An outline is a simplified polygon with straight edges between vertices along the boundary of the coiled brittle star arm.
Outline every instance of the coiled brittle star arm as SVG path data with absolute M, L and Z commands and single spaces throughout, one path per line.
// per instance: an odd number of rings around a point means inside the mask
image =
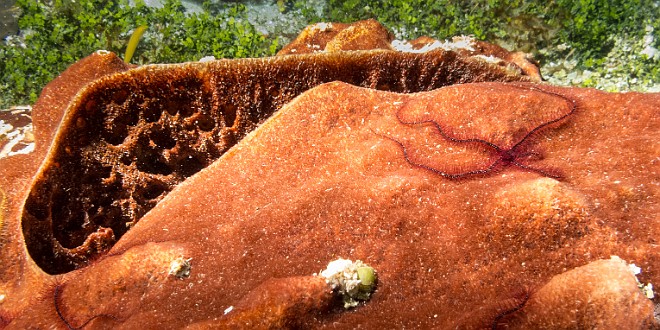
M 447 133 L 448 129 L 444 127 L 435 120 L 427 119 L 416 121 L 408 121 L 402 118 L 401 113 L 402 109 L 397 110 L 395 116 L 400 123 L 407 125 L 420 125 L 431 124 L 443 139 L 459 144 L 477 144 L 482 147 L 490 150 L 496 157 L 496 159 L 483 168 L 454 173 L 444 170 L 416 161 L 411 158 L 407 146 L 402 142 L 392 137 L 376 133 L 378 135 L 397 143 L 402 150 L 405 160 L 410 164 L 416 167 L 424 169 L 433 173 L 449 179 L 461 179 L 476 176 L 485 175 L 493 172 L 500 167 L 515 166 L 524 170 L 537 173 L 547 177 L 558 179 L 563 178 L 557 171 L 541 169 L 521 163 L 519 160 L 525 158 L 532 156 L 540 157 L 541 155 L 537 152 L 523 150 L 523 144 L 531 137 L 547 127 L 563 120 L 575 113 L 577 106 L 576 101 L 563 95 L 533 86 L 528 86 L 508 85 L 521 90 L 530 91 L 536 91 L 544 94 L 562 98 L 571 109 L 561 115 L 540 124 L 531 129 L 517 142 L 509 148 L 504 148 L 492 142 L 479 138 L 469 138 L 463 139 L 454 137 Z

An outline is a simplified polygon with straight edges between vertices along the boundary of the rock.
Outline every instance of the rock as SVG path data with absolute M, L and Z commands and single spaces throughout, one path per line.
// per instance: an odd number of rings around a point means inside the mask
M 0 181 L 7 194 L 2 260 L 10 265 L 0 278 L 4 295 L 0 303 L 0 320 L 10 328 L 67 328 L 205 327 L 219 323 L 310 328 L 328 327 L 353 328 L 357 324 L 375 328 L 449 328 L 477 326 L 548 326 L 571 321 L 586 324 L 658 326 L 646 313 L 648 303 L 634 294 L 625 275 L 618 278 L 627 291 L 609 290 L 598 303 L 615 309 L 619 302 L 635 301 L 635 319 L 627 323 L 618 312 L 591 323 L 577 318 L 594 307 L 574 302 L 578 312 L 554 314 L 533 306 L 554 303 L 547 292 L 593 294 L 595 285 L 582 292 L 571 279 L 596 278 L 580 267 L 615 254 L 642 267 L 641 282 L 658 283 L 658 179 L 657 166 L 660 94 L 611 94 L 589 89 L 565 88 L 529 83 L 530 79 L 455 52 L 439 49 L 422 54 L 387 51 L 336 52 L 257 59 L 142 67 L 102 78 L 81 89 L 66 111 L 49 152 L 33 181 L 9 158 L 0 160 L 0 170 L 23 181 Z M 129 197 L 116 205 L 142 208 L 143 216 L 130 218 L 131 227 L 113 242 L 92 239 L 81 259 L 61 257 L 56 242 L 83 238 L 90 231 L 105 239 L 108 226 L 114 236 L 122 226 L 101 221 L 92 229 L 83 216 L 83 225 L 52 226 L 80 209 L 89 210 L 103 200 L 121 201 L 106 188 L 119 181 Z M 336 258 L 362 260 L 378 271 L 378 283 L 371 299 L 346 312 L 340 299 L 333 302 L 314 274 Z M 170 174 L 138 169 L 138 156 L 144 153 L 169 162 Z M 154 182 L 164 182 L 166 188 L 145 204 L 133 196 Z M 178 164 L 181 155 L 206 157 L 198 173 Z M 183 260 L 190 262 L 185 276 L 177 276 Z M 215 123 L 205 130 L 204 114 Z M 122 162 L 122 153 L 129 153 L 129 164 Z M 321 83 L 339 78 L 356 86 L 341 82 Z M 50 199 L 65 192 L 73 195 Z

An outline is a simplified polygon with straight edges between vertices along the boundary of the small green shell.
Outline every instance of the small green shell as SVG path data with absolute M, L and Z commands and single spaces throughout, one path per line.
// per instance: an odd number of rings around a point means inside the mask
M 357 268 L 358 279 L 360 280 L 361 285 L 366 287 L 370 287 L 374 284 L 376 277 L 374 269 L 372 267 L 364 266 L 365 267 L 361 267 Z

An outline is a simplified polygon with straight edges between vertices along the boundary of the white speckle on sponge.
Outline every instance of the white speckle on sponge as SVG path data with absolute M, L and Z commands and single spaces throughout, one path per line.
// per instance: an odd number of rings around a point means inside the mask
M 192 266 L 191 267 L 190 261 L 193 259 L 191 258 L 186 259 L 182 257 L 179 257 L 172 261 L 169 268 L 168 274 L 174 276 L 178 279 L 189 278 L 190 274 Z

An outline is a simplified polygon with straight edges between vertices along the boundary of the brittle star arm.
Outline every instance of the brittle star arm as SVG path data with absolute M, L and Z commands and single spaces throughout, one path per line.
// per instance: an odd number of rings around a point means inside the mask
M 548 126 L 558 122 L 570 116 L 576 111 L 577 107 L 576 101 L 563 95 L 532 86 L 528 87 L 513 85 L 510 86 L 528 91 L 537 91 L 541 93 L 558 97 L 566 101 L 570 106 L 570 110 L 564 114 L 558 117 L 543 123 L 531 130 L 515 144 L 510 149 L 504 149 L 495 144 L 485 140 L 476 138 L 464 139 L 455 138 L 447 134 L 440 124 L 434 120 L 408 121 L 402 119 L 400 113 L 403 109 L 399 109 L 395 114 L 397 120 L 403 124 L 412 125 L 433 124 L 441 136 L 447 140 L 457 143 L 478 143 L 491 149 L 500 157 L 484 169 L 477 170 L 453 174 L 438 170 L 430 166 L 412 161 L 408 155 L 405 145 L 399 141 L 386 136 L 389 139 L 398 143 L 403 150 L 406 160 L 413 165 L 433 172 L 448 178 L 455 179 L 473 175 L 484 174 L 490 172 L 500 164 L 504 164 L 511 165 L 552 178 L 559 179 L 560 175 L 526 165 L 517 161 L 517 159 L 531 155 L 539 155 L 535 152 L 529 152 L 517 155 L 515 150 L 521 145 L 531 136 L 542 129 Z
M 516 85 L 510 85 L 519 89 L 534 91 L 537 91 L 541 93 L 558 97 L 564 100 L 570 106 L 570 110 L 563 115 L 554 119 L 544 123 L 538 126 L 533 129 L 528 133 L 518 142 L 509 149 L 513 150 L 523 143 L 526 139 L 534 134 L 540 130 L 548 126 L 558 122 L 574 114 L 577 108 L 577 103 L 575 100 L 558 93 L 550 91 L 545 90 L 534 86 L 525 87 Z
M 392 141 L 399 145 L 403 153 L 404 159 L 410 164 L 416 167 L 429 171 L 433 173 L 449 179 L 459 179 L 464 178 L 469 176 L 485 174 L 493 170 L 500 163 L 499 159 L 494 162 L 484 169 L 480 169 L 466 172 L 458 173 L 453 173 L 445 172 L 424 164 L 416 162 L 409 157 L 408 151 L 405 145 L 401 142 L 391 137 L 378 133 L 377 133 L 372 130 L 373 133 L 377 135 Z M 452 139 L 452 141 L 459 142 L 479 142 L 474 139 L 462 140 Z
M 408 155 L 407 149 L 403 143 L 397 140 L 387 136 L 383 136 L 397 143 L 402 149 L 406 160 L 411 164 L 443 176 L 450 179 L 459 179 L 471 176 L 485 174 L 492 171 L 495 168 L 502 162 L 500 158 L 493 162 L 485 168 L 459 173 L 450 173 L 438 170 L 430 166 L 418 163 L 410 159 Z M 433 120 L 426 120 L 409 122 L 401 119 L 400 113 L 401 109 L 399 109 L 395 114 L 398 121 L 407 125 L 413 125 L 432 124 L 443 138 L 455 143 L 477 143 L 490 148 L 496 153 L 501 153 L 501 148 L 494 144 L 485 140 L 476 138 L 460 139 L 449 136 L 437 122 Z

